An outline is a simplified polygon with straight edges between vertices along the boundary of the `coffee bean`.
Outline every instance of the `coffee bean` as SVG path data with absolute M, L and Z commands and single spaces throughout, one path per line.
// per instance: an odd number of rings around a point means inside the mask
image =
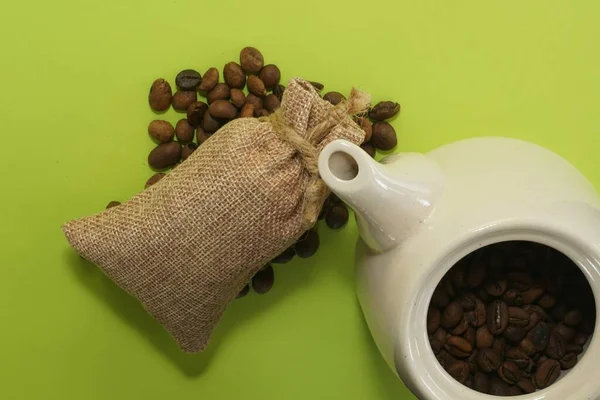
M 485 305 L 481 300 L 477 300 L 476 305 L 474 310 L 466 313 L 466 317 L 471 325 L 477 328 L 485 324 L 487 319 L 487 313 Z
M 445 347 L 449 354 L 459 358 L 467 358 L 472 351 L 472 347 L 467 340 L 459 336 L 450 336 L 447 340 Z
M 508 385 L 497 377 L 492 377 L 491 380 L 491 384 L 489 394 L 495 396 L 508 396 L 510 390 Z
M 160 170 L 165 169 L 172 166 L 176 164 L 180 161 L 181 157 L 181 151 L 182 149 L 180 144 L 176 142 L 169 142 L 160 144 L 155 148 L 151 151 L 148 157 L 148 163 L 152 168 L 156 170 Z
M 264 66 L 260 71 L 258 76 L 263 82 L 267 90 L 271 90 L 279 84 L 281 75 L 279 69 L 276 65 L 270 64 Z
M 473 379 L 473 385 L 472 389 L 478 392 L 486 394 L 489 393 L 491 384 L 490 378 L 485 374 L 481 372 L 478 372 L 474 374 Z
M 544 293 L 544 288 L 539 285 L 532 285 L 529 289 L 522 292 L 522 297 L 524 305 L 525 304 L 529 304 L 533 303 L 541 297 Z
M 486 267 L 484 263 L 480 260 L 476 260 L 470 264 L 468 269 L 467 276 L 467 284 L 470 288 L 474 288 L 478 286 L 485 280 L 486 274 Z
M 470 293 L 466 293 L 468 294 L 463 295 L 459 301 L 461 305 L 465 311 L 473 311 L 477 303 L 477 298 L 474 294 Z
M 244 104 L 244 105 L 238 116 L 240 118 L 252 118 L 254 115 L 254 105 L 252 104 Z
M 559 361 L 561 368 L 561 369 L 565 370 L 573 368 L 577 364 L 578 360 L 577 355 L 576 353 L 566 353 Z
M 549 386 L 556 381 L 559 376 L 561 368 L 559 362 L 555 360 L 549 359 L 540 362 L 537 367 L 537 370 L 534 376 L 533 381 L 535 385 L 538 389 L 543 389 Z
M 246 76 L 240 65 L 234 62 L 229 62 L 224 66 L 223 73 L 224 81 L 230 88 L 234 88 L 243 89 L 246 83 Z
M 259 97 L 251 93 L 246 96 L 246 104 L 251 104 L 253 105 L 255 110 L 258 110 L 263 108 L 263 100 Z
M 346 99 L 345 96 L 340 93 L 335 91 L 333 91 L 326 93 L 323 97 L 323 99 L 329 102 L 334 105 L 336 105 L 340 103 Z
M 504 338 L 500 337 L 496 337 L 491 347 L 489 348 L 496 352 L 501 356 L 503 357 L 505 352 L 506 344 L 506 342 Z
M 462 336 L 467 340 L 472 347 L 475 347 L 476 333 L 474 328 L 470 326 L 467 325 L 467 329 L 463 334 Z
M 443 284 L 449 296 L 454 297 L 457 295 L 457 294 L 452 284 L 451 280 L 446 277 L 443 281 Z
M 342 204 L 338 204 L 333 206 L 332 206 L 330 210 L 325 219 L 327 226 L 331 229 L 339 229 L 346 225 L 349 218 L 349 214 L 348 210 L 346 206 Z
M 188 143 L 183 147 L 182 152 L 182 161 L 184 161 L 197 149 L 198 145 L 192 142 L 190 143 Z
M 460 290 L 466 287 L 466 266 L 463 264 L 458 264 L 453 267 L 448 274 L 451 281 L 453 285 L 456 289 Z
M 560 334 L 566 341 L 570 342 L 574 339 L 576 332 L 574 329 L 568 326 L 563 322 L 561 322 L 555 326 L 554 331 Z
M 502 334 L 508 325 L 508 306 L 503 301 L 497 300 L 490 304 L 487 311 L 487 322 L 488 328 L 493 335 L 498 335 Z
M 489 373 L 497 370 L 500 366 L 502 362 L 502 357 L 495 351 L 489 348 L 479 350 L 476 361 L 480 369 L 485 372 Z
M 252 279 L 252 286 L 255 291 L 259 294 L 264 294 L 271 290 L 274 283 L 274 272 L 272 267 L 269 264 L 266 268 L 262 269 L 256 273 Z
M 427 315 L 427 330 L 430 334 L 434 332 L 439 328 L 440 324 L 440 313 L 439 309 L 435 308 L 429 308 Z
M 548 326 L 545 322 L 539 322 L 533 329 L 528 332 L 527 338 L 531 340 L 536 350 L 536 351 L 540 352 L 544 350 L 548 344 L 550 334 Z
M 590 337 L 586 334 L 582 332 L 578 332 L 574 335 L 573 342 L 575 345 L 584 346 L 587 342 L 589 338 Z
M 295 251 L 294 246 L 291 246 L 288 248 L 278 256 L 273 259 L 272 263 L 280 264 L 284 264 L 292 260 L 295 255 L 296 255 Z
M 392 118 L 397 115 L 400 111 L 400 104 L 390 101 L 382 101 L 373 107 L 369 112 L 369 117 L 374 120 L 379 121 L 383 121 Z
M 374 146 L 370 143 L 364 143 L 360 146 L 371 158 L 375 158 L 376 154 L 376 150 Z
M 273 88 L 273 93 L 278 99 L 281 103 L 283 96 L 283 94 L 285 90 L 285 86 L 284 86 L 280 84 Z
M 499 297 L 503 295 L 503 294 L 506 290 L 508 286 L 506 280 L 495 280 L 491 282 L 490 282 L 485 285 L 485 289 L 488 293 L 491 296 L 495 297 Z
M 155 184 L 167 175 L 163 173 L 157 173 L 152 176 L 146 181 L 145 186 L 146 189 L 151 186 Z
M 503 301 L 505 301 L 508 305 L 519 306 L 523 305 L 523 302 L 521 292 L 517 289 L 507 289 L 504 293 L 502 297 Z
M 498 376 L 505 382 L 510 385 L 516 385 L 520 380 L 521 376 L 521 372 L 518 366 L 514 362 L 510 361 L 504 361 L 498 370 Z
M 445 350 L 441 350 L 436 356 L 436 358 L 442 367 L 445 368 L 453 363 L 457 361 L 456 359 Z
M 488 348 L 492 346 L 494 339 L 494 337 L 487 327 L 487 325 L 483 325 L 477 329 L 476 334 L 476 347 L 479 349 Z
M 175 133 L 175 129 L 170 122 L 162 120 L 153 120 L 148 127 L 148 132 L 151 137 L 156 141 L 160 143 L 166 143 L 172 141 Z
M 529 314 L 520 307 L 510 306 L 512 307 L 508 307 L 508 316 L 509 320 L 508 321 L 509 325 L 516 327 L 526 327 L 529 323 Z
M 593 315 L 588 317 L 587 319 L 583 320 L 579 327 L 580 331 L 589 335 L 593 334 L 596 328 L 596 321 L 595 314 Z
M 202 122 L 204 115 L 208 109 L 208 105 L 206 103 L 198 101 L 199 102 L 192 103 L 189 107 L 187 111 L 187 117 L 188 123 L 192 126 L 196 128 L 200 126 Z
M 194 127 L 190 125 L 187 119 L 180 119 L 177 123 L 175 128 L 175 132 L 178 140 L 183 144 L 185 144 L 193 141 L 195 132 Z
M 375 147 L 380 150 L 387 151 L 391 150 L 395 148 L 397 144 L 397 138 L 396 133 L 394 129 L 391 125 L 386 122 L 377 122 L 373 124 L 371 141 Z
M 545 350 L 545 354 L 550 358 L 554 359 L 559 360 L 565 355 L 566 351 L 566 342 L 564 338 L 556 330 L 550 334 L 548 344 Z
M 438 285 L 434 291 L 431 298 L 430 306 L 433 306 L 441 308 L 445 308 L 449 303 L 449 297 L 447 293 L 445 292 L 444 288 Z
M 519 396 L 523 394 L 523 392 L 519 387 L 515 386 L 509 386 L 507 396 Z
M 197 141 L 199 145 L 205 142 L 211 135 L 212 134 L 207 134 L 202 127 L 198 127 L 197 129 L 196 127 L 196 135 Z
M 546 293 L 537 301 L 538 305 L 545 309 L 549 309 L 553 307 L 556 303 L 556 299 L 552 294 Z
M 492 299 L 492 298 L 483 287 L 482 287 L 477 290 L 477 294 L 480 299 L 484 302 L 487 303 L 491 301 Z
M 583 346 L 575 344 L 569 343 L 567 343 L 566 346 L 565 351 L 566 349 L 566 353 L 574 353 L 578 355 L 582 353 L 583 351 Z
M 461 335 L 466 332 L 469 326 L 469 323 L 463 313 L 463 315 L 460 321 L 450 332 L 451 335 Z
M 202 128 L 206 133 L 210 133 L 211 134 L 216 132 L 221 126 L 220 122 L 213 117 L 210 112 L 205 112 L 203 117 L 202 124 Z
M 104 208 L 108 209 L 121 205 L 121 202 L 117 201 L 113 201 L 109 202 L 107 206 Z
M 229 100 L 231 93 L 231 88 L 225 83 L 218 83 L 207 95 L 207 99 L 208 105 L 217 100 Z
M 235 106 L 228 101 L 224 100 L 217 100 L 210 104 L 209 108 L 209 112 L 213 118 L 232 120 L 237 117 L 238 111 Z
M 519 344 L 519 349 L 523 351 L 526 354 L 530 356 L 534 354 L 537 350 L 535 345 L 533 341 L 530 338 L 526 337 Z
M 443 327 L 448 329 L 453 328 L 462 320 L 463 316 L 463 309 L 459 302 L 455 301 L 449 304 L 443 311 L 441 317 L 441 324 Z
M 325 86 L 321 83 L 313 81 L 309 81 L 309 83 L 316 89 L 314 90 L 321 91 L 324 87 Z
M 273 94 L 270 94 L 265 97 L 264 102 L 264 107 L 267 111 L 271 113 L 275 111 L 280 105 L 280 102 L 277 96 Z
M 304 234 L 295 244 L 295 251 L 297 255 L 301 258 L 308 258 L 314 255 L 318 249 L 320 244 L 320 240 L 317 231 L 311 229 Z
M 201 81 L 201 77 L 200 73 L 192 69 L 187 69 L 178 73 L 176 77 L 176 84 L 179 89 L 187 91 L 195 91 L 198 87 Z
M 365 137 L 363 143 L 369 142 L 372 136 L 372 125 L 368 118 L 364 117 L 357 117 L 356 116 L 355 121 L 361 128 L 364 132 L 365 133 Z
M 237 296 L 237 298 L 241 298 L 245 296 L 249 293 L 250 287 L 249 283 L 248 285 L 247 283 L 242 290 L 241 290 Z
M 255 110 L 255 117 L 259 118 L 261 117 L 265 117 L 269 116 L 269 112 L 266 109 L 262 108 L 264 109 Z
M 188 91 L 178 90 L 174 95 L 172 99 L 172 105 L 175 110 L 182 112 L 186 112 L 190 105 L 197 101 L 197 93 L 194 91 Z
M 453 363 L 446 368 L 447 372 L 456 380 L 461 383 L 465 383 L 469 375 L 469 367 L 467 363 L 463 361 L 458 361 Z
M 562 304 L 559 304 L 552 309 L 551 314 L 554 319 L 558 322 L 562 321 L 564 318 L 568 310 L 567 309 L 566 305 Z
M 262 53 L 257 49 L 253 47 L 246 47 L 241 50 L 240 55 L 240 65 L 243 70 L 246 74 L 255 74 L 259 73 L 264 64 L 264 59 Z
M 526 336 L 527 332 L 525 328 L 521 327 L 512 326 L 509 325 L 505 330 L 503 334 L 504 338 L 514 343 L 518 343 Z
M 507 274 L 507 278 L 508 282 L 510 288 L 516 289 L 522 292 L 530 289 L 532 284 L 532 277 L 528 273 L 520 272 L 512 272 Z M 522 262 L 526 265 L 526 260 Z M 524 260 L 523 258 L 519 260 Z
M 527 394 L 535 392 L 535 387 L 531 379 L 526 377 L 521 377 L 518 383 L 517 382 L 517 387 Z
M 171 104 L 172 94 L 172 90 L 170 84 L 164 79 L 161 78 L 154 81 L 151 87 L 149 94 L 149 104 L 151 108 L 155 111 L 160 112 L 165 111 L 169 108 Z
M 507 349 L 505 355 L 507 359 L 513 362 L 520 368 L 524 370 L 530 365 L 531 361 L 530 357 L 524 351 L 517 347 Z
M 230 90 L 230 95 L 231 103 L 235 105 L 237 108 L 241 108 L 245 105 L 246 97 L 244 93 L 241 89 L 235 89 L 235 88 Z
M 202 79 L 198 88 L 199 92 L 206 94 L 212 90 L 218 84 L 219 78 L 219 72 L 217 68 L 211 67 L 205 73 Z
M 259 97 L 264 97 L 267 93 L 264 82 L 257 76 L 255 75 L 252 75 L 248 76 L 248 91 L 253 94 Z
M 469 356 L 466 361 L 469 366 L 470 374 L 474 374 L 481 371 L 476 361 L 479 351 L 478 349 L 473 349 L 472 353 Z
M 438 341 L 441 345 L 442 349 L 445 346 L 448 336 L 447 332 L 441 328 L 438 328 L 433 334 L 433 338 Z
M 571 327 L 575 327 L 580 324 L 583 318 L 582 312 L 579 310 L 571 310 L 566 313 L 564 318 L 563 320 L 564 324 Z

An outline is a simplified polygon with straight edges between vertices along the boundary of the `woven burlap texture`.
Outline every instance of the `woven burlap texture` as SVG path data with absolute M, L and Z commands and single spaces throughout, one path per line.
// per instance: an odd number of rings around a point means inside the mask
M 350 101 L 335 108 L 321 98 L 308 82 L 295 78 L 288 83 L 278 114 L 266 119 L 241 118 L 228 123 L 194 152 L 189 158 L 156 184 L 121 205 L 91 216 L 71 221 L 63 225 L 67 240 L 80 255 L 95 264 L 121 288 L 138 299 L 146 310 L 170 333 L 184 352 L 197 352 L 205 349 L 212 333 L 227 307 L 258 270 L 292 244 L 314 224 L 327 192 L 315 171 L 316 165 L 304 158 L 294 140 L 284 140 L 295 133 L 300 137 L 313 136 L 313 148 L 315 157 L 324 146 L 333 140 L 342 138 L 359 145 L 364 139 L 363 131 L 343 110 L 351 113 L 360 107 Z M 325 120 L 334 121 L 333 125 L 323 126 Z

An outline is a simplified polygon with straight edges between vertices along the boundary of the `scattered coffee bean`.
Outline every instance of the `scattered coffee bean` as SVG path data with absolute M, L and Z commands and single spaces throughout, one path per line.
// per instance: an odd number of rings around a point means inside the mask
M 234 105 L 228 101 L 224 100 L 217 100 L 210 104 L 209 108 L 209 112 L 213 118 L 232 120 L 237 117 L 238 111 Z
M 267 90 L 271 90 L 279 84 L 281 76 L 279 68 L 276 65 L 270 64 L 264 66 L 260 71 L 258 76 L 263 82 Z
M 189 107 L 187 111 L 187 117 L 188 123 L 192 126 L 196 128 L 201 125 L 204 115 L 208 109 L 208 105 L 206 103 L 199 101 L 192 103 Z
M 197 100 L 197 95 L 195 91 L 188 91 L 178 90 L 174 95 L 172 99 L 172 105 L 175 110 L 182 112 L 186 112 L 189 106 Z
M 181 153 L 182 149 L 180 144 L 176 142 L 170 142 L 168 143 L 163 143 L 159 145 L 151 151 L 148 157 L 148 162 L 151 167 L 156 170 L 160 170 L 165 169 L 171 167 L 179 162 L 181 158 Z
M 225 82 L 230 88 L 234 88 L 243 89 L 246 83 L 246 76 L 240 65 L 234 62 L 228 62 L 224 67 L 223 71 L 223 75 Z
M 196 130 L 196 138 L 199 145 L 205 142 L 212 134 L 207 134 L 202 127 L 197 127 Z
M 450 336 L 447 340 L 445 346 L 446 351 L 455 357 L 462 358 L 467 358 L 472 351 L 472 347 L 467 340 L 459 336 Z
M 264 59 L 262 53 L 257 49 L 253 47 L 245 47 L 240 53 L 240 65 L 244 72 L 249 75 L 252 74 L 258 74 L 262 68 L 264 64 Z
M 183 147 L 182 152 L 182 161 L 184 161 L 197 149 L 198 145 L 196 143 L 190 142 L 192 143 L 188 143 Z
M 369 154 L 370 157 L 375 158 L 376 154 L 376 150 L 374 146 L 370 143 L 363 143 L 360 147 L 368 154 Z
M 371 141 L 375 147 L 380 150 L 387 151 L 391 150 L 395 148 L 397 144 L 397 138 L 396 133 L 394 129 L 389 123 L 385 122 L 377 122 L 373 124 Z
M 263 100 L 259 97 L 251 93 L 246 96 L 246 104 L 251 104 L 253 105 L 255 110 L 259 110 L 263 108 Z
M 318 249 L 320 244 L 319 236 L 316 230 L 311 229 L 304 234 L 295 244 L 295 251 L 299 258 L 308 258 L 314 255 Z
M 345 98 L 341 93 L 334 91 L 333 91 L 326 93 L 323 97 L 323 99 L 329 102 L 333 105 L 336 105 L 340 103 L 345 100 Z
M 543 389 L 549 386 L 556 381 L 561 371 L 561 367 L 558 361 L 550 359 L 546 359 L 538 364 L 536 372 L 533 379 L 535 386 L 539 389 Z
M 110 201 L 106 207 L 106 209 L 108 209 L 121 205 L 121 202 L 117 201 L 111 201 L 111 203 Z
M 260 294 L 264 294 L 271 290 L 274 283 L 274 270 L 269 264 L 266 268 L 262 269 L 256 273 L 252 279 L 252 286 L 256 293 Z
M 151 87 L 149 94 L 149 104 L 151 108 L 155 111 L 160 112 L 165 111 L 169 108 L 171 104 L 172 94 L 172 90 L 170 84 L 165 80 L 161 78 L 154 81 Z
M 248 294 L 250 289 L 250 285 L 248 284 L 246 284 L 242 290 L 240 292 L 237 297 L 237 298 L 241 298 L 247 295 Z
M 374 120 L 379 121 L 383 121 L 392 118 L 397 115 L 400 111 L 400 104 L 394 102 L 388 101 L 381 101 L 371 109 L 369 113 L 369 117 Z
M 245 105 L 246 97 L 244 93 L 241 89 L 237 89 L 233 88 L 235 89 L 231 89 L 230 94 L 231 103 L 237 107 L 237 108 L 241 108 Z
M 151 186 L 155 184 L 167 175 L 164 173 L 157 173 L 152 176 L 146 181 L 145 186 L 146 189 Z
M 148 127 L 148 132 L 151 137 L 156 141 L 160 143 L 166 143 L 172 141 L 175 133 L 175 129 L 170 122 L 162 120 L 153 120 Z
M 200 73 L 192 69 L 186 69 L 177 74 L 176 79 L 176 84 L 179 89 L 186 91 L 195 91 L 198 87 L 200 85 L 201 77 Z
M 327 226 L 331 229 L 339 229 L 346 225 L 348 221 L 349 217 L 349 213 L 347 207 L 342 204 L 337 204 L 332 206 L 327 215 L 325 219 Z
M 206 94 L 212 90 L 218 83 L 219 79 L 219 72 L 217 68 L 211 67 L 206 72 L 204 75 L 198 88 L 198 91 L 201 93 Z
M 271 113 L 275 111 L 279 106 L 280 102 L 277 96 L 273 94 L 270 94 L 265 97 L 264 102 L 264 109 Z
M 203 130 L 207 133 L 211 134 L 216 132 L 221 126 L 220 122 L 212 116 L 210 112 L 205 112 L 203 118 L 202 125 L 201 125 Z
M 255 116 L 258 118 L 262 117 L 266 117 L 270 114 L 269 113 L 266 109 L 261 109 L 259 110 L 255 110 Z
M 278 256 L 272 260 L 272 263 L 280 264 L 284 264 L 292 260 L 296 253 L 293 245 L 283 252 Z
M 208 105 L 217 100 L 230 100 L 230 88 L 227 84 L 223 83 L 218 83 L 207 95 L 207 99 Z
M 508 316 L 509 320 L 508 321 L 509 325 L 516 327 L 526 327 L 529 323 L 529 314 L 521 308 L 513 306 L 508 308 Z
M 362 128 L 365 133 L 365 137 L 364 142 L 365 143 L 369 142 L 372 136 L 372 125 L 368 118 L 364 117 L 357 117 L 355 120 L 360 127 Z
M 319 91 L 323 90 L 324 86 L 322 83 L 311 81 L 309 81 L 310 84 L 318 91 Z
M 248 91 L 253 94 L 260 97 L 264 97 L 267 93 L 264 82 L 257 76 L 255 75 L 252 75 L 248 76 L 247 87 L 248 85 Z
M 285 86 L 279 84 L 272 91 L 275 96 L 277 96 L 278 99 L 281 103 L 283 96 L 283 94 L 285 90 Z
M 239 118 L 252 118 L 254 115 L 254 105 L 252 104 L 244 104 L 244 105 L 241 110 L 239 116 Z
M 179 142 L 183 144 L 189 143 L 194 140 L 194 127 L 189 123 L 187 119 L 180 119 L 177 123 L 175 129 L 176 136 Z

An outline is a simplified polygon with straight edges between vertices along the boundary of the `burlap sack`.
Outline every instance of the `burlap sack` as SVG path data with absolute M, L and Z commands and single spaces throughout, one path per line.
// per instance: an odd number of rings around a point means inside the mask
M 237 119 L 227 124 L 207 141 L 184 162 L 159 182 L 123 204 L 98 214 L 66 223 L 63 228 L 68 240 L 80 255 L 99 266 L 110 279 L 141 302 L 146 310 L 169 331 L 184 352 L 196 352 L 204 349 L 215 326 L 230 303 L 258 270 L 292 244 L 314 224 L 328 192 L 324 184 L 318 177 L 317 158 L 321 149 L 332 140 L 342 138 L 360 145 L 365 134 L 349 116 L 366 108 L 370 98 L 354 90 L 348 102 L 335 107 L 321 98 L 308 82 L 293 78 L 286 89 L 279 110 L 271 116 L 258 120 L 250 118 Z

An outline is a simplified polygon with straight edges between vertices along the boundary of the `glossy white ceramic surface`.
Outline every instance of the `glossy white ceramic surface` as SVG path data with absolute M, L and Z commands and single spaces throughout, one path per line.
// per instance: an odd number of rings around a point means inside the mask
M 551 246 L 567 255 L 579 266 L 590 282 L 600 310 L 600 200 L 591 184 L 570 164 L 550 151 L 524 141 L 502 138 L 476 138 L 450 144 L 426 154 L 403 154 L 390 156 L 378 164 L 358 147 L 343 141 L 331 142 L 322 153 L 318 162 L 321 176 L 334 192 L 355 210 L 361 235 L 356 250 L 358 296 L 368 324 L 380 351 L 389 365 L 419 399 L 454 399 L 477 400 L 498 398 L 475 392 L 458 383 L 441 368 L 430 349 L 425 325 L 427 309 L 434 287 L 457 260 L 478 248 L 504 240 L 530 240 Z M 600 399 L 600 380 L 589 378 L 600 375 L 600 341 L 595 334 L 577 366 L 545 390 L 515 398 L 533 400 Z

